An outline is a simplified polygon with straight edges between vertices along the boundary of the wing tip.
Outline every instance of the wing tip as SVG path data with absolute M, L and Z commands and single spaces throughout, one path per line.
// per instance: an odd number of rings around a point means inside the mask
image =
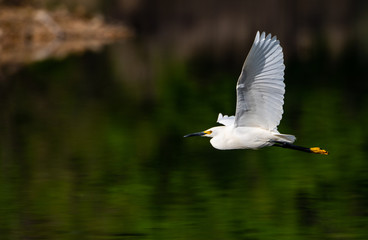
M 270 34 L 269 32 L 266 37 L 266 32 L 264 31 L 260 32 L 259 29 L 256 34 L 255 41 L 253 42 L 258 42 L 264 40 L 275 41 L 279 43 L 279 40 L 278 40 L 276 35 L 272 36 L 271 32 Z
M 255 42 L 255 43 L 259 41 L 260 37 L 260 33 L 261 32 L 257 31 L 254 42 Z
M 224 117 L 223 116 L 222 113 L 219 113 L 217 120 L 218 123 L 220 119 Z
M 262 32 L 261 35 L 261 40 L 265 40 L 266 33 L 264 32 Z

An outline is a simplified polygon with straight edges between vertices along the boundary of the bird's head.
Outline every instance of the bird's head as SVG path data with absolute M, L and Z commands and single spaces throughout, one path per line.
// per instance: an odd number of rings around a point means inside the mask
M 193 133 L 183 136 L 186 137 L 200 136 L 207 137 L 211 137 L 211 138 L 215 136 L 216 136 L 216 135 L 219 131 L 221 127 L 215 127 L 211 128 L 207 130 L 200 132 Z

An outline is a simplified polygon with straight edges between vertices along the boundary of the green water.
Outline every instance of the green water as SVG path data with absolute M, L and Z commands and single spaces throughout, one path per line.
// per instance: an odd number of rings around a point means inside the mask
M 235 104 L 235 84 L 242 62 L 228 62 L 201 55 L 185 59 L 127 44 L 106 47 L 100 52 L 31 64 L 0 81 L 1 100 L 0 105 L 0 235 L 2 239 L 217 239 L 285 240 L 314 239 L 368 239 L 368 127 L 368 105 L 366 64 L 368 59 L 360 56 L 358 50 L 348 51 L 335 60 L 322 51 L 303 61 L 290 58 L 287 62 L 286 78 L 287 90 L 280 132 L 297 135 L 297 145 L 324 147 L 330 152 L 329 156 L 315 155 L 279 148 L 267 148 L 259 150 L 219 151 L 212 148 L 206 138 L 183 139 L 183 135 L 213 127 L 219 112 L 233 115 Z

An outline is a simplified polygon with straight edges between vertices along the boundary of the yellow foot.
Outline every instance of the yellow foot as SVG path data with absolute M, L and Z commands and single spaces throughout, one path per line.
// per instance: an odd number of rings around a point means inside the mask
M 311 152 L 318 154 L 328 155 L 329 153 L 325 150 L 318 147 L 314 147 L 310 148 Z

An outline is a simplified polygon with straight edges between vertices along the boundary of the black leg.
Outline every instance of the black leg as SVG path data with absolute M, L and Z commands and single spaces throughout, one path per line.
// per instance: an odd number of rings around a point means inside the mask
M 292 149 L 305 152 L 312 153 L 327 155 L 328 155 L 328 152 L 325 150 L 321 149 L 318 147 L 308 148 L 295 145 L 285 142 L 275 141 L 275 144 L 272 146 L 276 146 L 279 147 Z

